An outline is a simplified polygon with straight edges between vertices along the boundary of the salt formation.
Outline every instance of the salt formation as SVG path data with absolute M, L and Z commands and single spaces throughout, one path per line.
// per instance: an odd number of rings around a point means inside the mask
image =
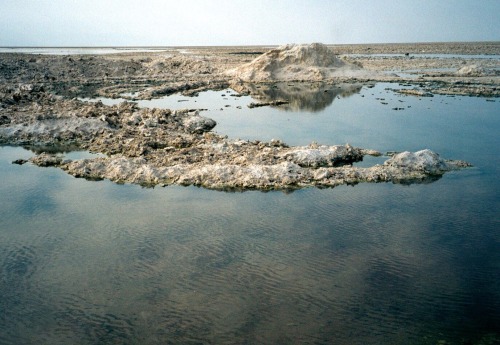
M 229 71 L 226 73 L 243 81 L 263 82 L 261 81 L 317 81 L 337 77 L 344 77 L 368 75 L 369 72 L 358 66 L 347 62 L 337 57 L 332 50 L 325 45 L 318 43 L 314 43 L 309 45 L 299 45 L 293 44 L 287 45 L 268 51 L 251 62 Z
M 431 150 L 398 153 L 383 164 L 365 168 L 352 166 L 348 162 L 362 157 L 364 150 L 348 146 L 287 148 L 278 147 L 277 161 L 272 164 L 260 163 L 250 157 L 254 155 L 245 155 L 251 145 L 239 143 L 241 161 L 234 159 L 227 162 L 218 161 L 214 163 L 204 161 L 196 163 L 168 165 L 157 165 L 145 157 L 127 157 L 119 155 L 71 161 L 59 159 L 53 155 L 42 154 L 30 159 L 31 163 L 41 166 L 58 166 L 73 176 L 91 179 L 107 179 L 121 183 L 128 182 L 150 186 L 159 184 L 166 185 L 172 184 L 201 186 L 214 189 L 235 190 L 258 189 L 264 190 L 275 189 L 295 189 L 312 186 L 323 187 L 333 187 L 345 184 L 354 184 L 366 182 L 420 183 L 439 179 L 445 172 L 470 166 L 467 162 L 445 160 Z M 337 161 L 342 166 L 335 166 Z
M 464 76 L 475 77 L 484 75 L 485 73 L 484 69 L 479 66 L 475 65 L 467 65 L 457 70 L 456 74 L 460 76 Z
M 424 174 L 437 175 L 441 175 L 445 172 L 458 169 L 464 167 L 471 166 L 467 163 L 462 161 L 447 161 L 443 159 L 436 153 L 428 149 L 415 152 L 409 152 L 407 151 L 399 153 L 395 155 L 383 164 L 387 167 L 391 167 L 399 170 L 403 172 L 411 171 L 415 173 L 419 172 Z

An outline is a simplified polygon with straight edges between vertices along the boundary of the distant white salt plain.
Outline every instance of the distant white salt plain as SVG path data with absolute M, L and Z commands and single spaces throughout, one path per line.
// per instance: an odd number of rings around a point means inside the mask
M 111 54 L 128 53 L 151 52 L 160 52 L 173 50 L 173 48 L 163 47 L 0 47 L 0 53 L 19 53 L 30 54 L 53 55 L 98 55 Z

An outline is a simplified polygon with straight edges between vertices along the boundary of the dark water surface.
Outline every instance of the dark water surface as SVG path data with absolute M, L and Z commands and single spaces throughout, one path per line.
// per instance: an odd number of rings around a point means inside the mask
M 500 103 L 482 98 L 437 96 L 432 98 L 403 97 L 385 89 L 396 85 L 378 84 L 347 97 L 336 98 L 321 110 L 298 112 L 268 108 L 250 109 L 224 106 L 226 99 L 205 114 L 218 120 L 217 132 L 250 139 L 279 138 L 290 144 L 301 145 L 315 141 L 327 144 L 349 143 L 382 151 L 431 149 L 448 158 L 469 160 L 475 167 L 447 174 L 433 183 L 412 185 L 368 184 L 330 189 L 305 189 L 288 194 L 280 192 L 225 193 L 190 187 L 144 188 L 101 181 L 92 182 L 74 178 L 57 169 L 11 164 L 14 159 L 31 157 L 32 153 L 21 148 L 0 147 L 0 344 L 422 344 L 498 344 L 500 337 L 500 236 L 499 191 Z

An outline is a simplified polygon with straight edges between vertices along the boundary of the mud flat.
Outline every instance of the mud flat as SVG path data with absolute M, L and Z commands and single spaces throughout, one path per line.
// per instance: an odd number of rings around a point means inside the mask
M 176 93 L 191 95 L 207 90 L 220 90 L 230 87 L 240 94 L 249 94 L 264 103 L 277 102 L 274 93 L 278 93 L 284 107 L 296 107 L 289 90 L 278 86 L 294 81 L 294 92 L 313 90 L 318 84 L 337 85 L 344 93 L 366 84 L 384 81 L 406 83 L 414 88 L 404 91 L 408 97 L 421 97 L 436 94 L 457 94 L 488 97 L 500 97 L 499 59 L 479 58 L 475 55 L 487 54 L 500 55 L 500 43 L 494 43 L 349 46 L 291 45 L 280 47 L 218 47 L 173 49 L 155 52 L 129 52 L 105 55 L 47 55 L 8 53 L 0 54 L 0 140 L 2 144 L 58 148 L 70 145 L 107 156 L 73 161 L 65 160 L 56 154 L 40 153 L 30 161 L 41 166 L 57 166 L 75 176 L 91 179 L 108 179 L 122 183 L 128 182 L 151 186 L 175 184 L 200 186 L 217 189 L 291 189 L 313 186 L 333 187 L 337 185 L 376 182 L 414 183 L 435 179 L 448 171 L 469 166 L 467 162 L 446 160 L 423 146 L 421 151 L 401 153 L 388 157 L 385 163 L 366 168 L 351 165 L 367 155 L 381 155 L 374 150 L 343 145 L 328 146 L 314 143 L 307 146 L 291 147 L 278 140 L 267 142 L 237 140 L 212 132 L 216 122 L 199 114 L 198 109 L 175 110 L 141 108 L 131 101 L 156 98 Z M 130 100 L 113 106 L 79 100 L 100 96 Z M 446 53 L 461 54 L 458 58 L 418 56 L 423 50 L 427 53 Z

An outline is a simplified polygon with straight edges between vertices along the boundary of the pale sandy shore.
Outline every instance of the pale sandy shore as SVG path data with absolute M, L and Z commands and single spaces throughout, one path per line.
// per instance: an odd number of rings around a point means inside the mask
M 106 178 L 118 182 L 128 182 L 146 185 L 190 184 L 219 189 L 290 189 L 311 186 L 334 186 L 347 183 L 390 181 L 421 181 L 467 165 L 460 161 L 447 161 L 432 152 L 405 153 L 388 158 L 385 164 L 368 168 L 356 168 L 350 164 L 368 154 L 378 154 L 372 150 L 345 145 L 292 147 L 278 141 L 266 143 L 234 140 L 211 132 L 216 122 L 199 115 L 196 110 L 174 111 L 162 109 L 142 109 L 129 102 L 114 106 L 85 102 L 78 99 L 99 96 L 134 100 L 157 98 L 179 92 L 191 95 L 207 90 L 232 88 L 239 93 L 256 94 L 255 83 L 269 85 L 294 73 L 292 79 L 303 84 L 320 83 L 343 85 L 348 83 L 403 82 L 414 87 L 404 92 L 410 95 L 457 94 L 493 98 L 500 97 L 500 42 L 480 42 L 476 43 L 450 43 L 331 45 L 318 61 L 317 52 L 310 56 L 311 49 L 281 51 L 275 47 L 178 47 L 157 51 L 127 51 L 119 54 L 49 55 L 18 53 L 0 53 L 0 143 L 7 144 L 37 146 L 45 145 L 54 146 L 75 145 L 107 156 L 88 160 L 64 161 L 55 155 L 40 154 L 31 161 L 41 166 L 56 165 L 75 176 L 96 179 Z M 449 54 L 448 58 L 431 54 Z M 265 53 L 274 48 L 274 54 Z

